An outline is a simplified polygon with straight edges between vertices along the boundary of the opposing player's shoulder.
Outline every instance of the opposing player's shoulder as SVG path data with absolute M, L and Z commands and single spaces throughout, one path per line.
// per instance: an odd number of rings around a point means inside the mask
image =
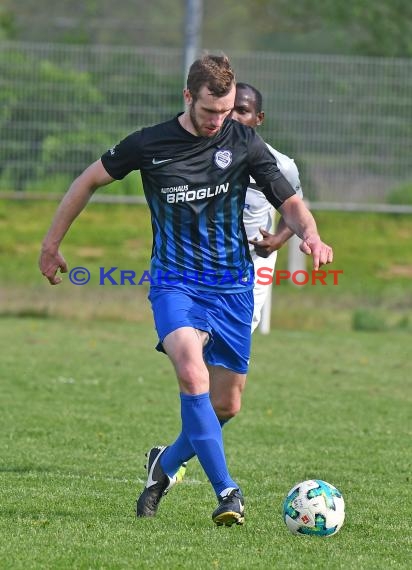
M 266 144 L 268 148 L 272 154 L 276 159 L 279 166 L 282 166 L 283 169 L 292 172 L 298 172 L 298 169 L 294 160 L 294 159 L 285 154 L 282 153 L 267 143 Z
M 280 152 L 267 143 L 266 144 L 268 148 L 272 154 L 276 159 L 279 168 L 282 173 L 288 181 L 293 187 L 297 193 L 302 193 L 299 171 L 294 159 L 285 154 Z

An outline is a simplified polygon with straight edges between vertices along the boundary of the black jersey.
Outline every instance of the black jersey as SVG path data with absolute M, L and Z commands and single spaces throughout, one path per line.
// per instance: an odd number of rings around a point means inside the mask
M 151 211 L 153 233 L 152 272 L 170 272 L 181 277 L 184 281 L 200 288 L 213 286 L 222 290 L 235 291 L 253 287 L 253 268 L 242 218 L 245 197 L 250 174 L 267 195 L 276 208 L 295 193 L 279 171 L 276 161 L 259 135 L 252 129 L 228 118 L 219 133 L 213 137 L 200 137 L 193 135 L 183 128 L 176 117 L 166 122 L 134 132 L 104 154 L 101 159 L 109 175 L 115 179 L 121 179 L 134 170 L 140 170 L 146 199 Z

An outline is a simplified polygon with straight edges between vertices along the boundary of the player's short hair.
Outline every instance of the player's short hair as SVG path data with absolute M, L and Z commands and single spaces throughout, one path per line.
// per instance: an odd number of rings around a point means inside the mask
M 256 113 L 260 113 L 262 110 L 263 104 L 263 100 L 261 92 L 258 89 L 251 85 L 247 83 L 242 82 L 238 82 L 236 85 L 236 89 L 239 90 L 250 90 L 254 93 L 255 99 L 255 109 Z
M 196 101 L 198 97 L 200 89 L 206 85 L 214 97 L 222 97 L 228 94 L 235 83 L 235 73 L 230 63 L 229 58 L 225 55 L 219 56 L 206 54 L 192 64 L 189 70 L 187 81 L 187 88 L 190 92 L 194 101 Z

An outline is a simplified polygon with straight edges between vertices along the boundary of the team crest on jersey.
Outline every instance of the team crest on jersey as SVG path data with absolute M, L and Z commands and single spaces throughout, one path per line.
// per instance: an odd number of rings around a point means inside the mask
M 229 167 L 232 162 L 232 154 L 230 150 L 219 150 L 215 152 L 214 157 L 214 161 L 217 166 L 222 169 L 227 169 L 225 168 Z

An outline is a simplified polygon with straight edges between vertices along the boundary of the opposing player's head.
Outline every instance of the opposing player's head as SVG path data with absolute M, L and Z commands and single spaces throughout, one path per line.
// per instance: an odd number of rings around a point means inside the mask
M 189 71 L 187 81 L 187 87 L 184 91 L 184 97 L 187 108 L 187 115 L 188 123 L 182 124 L 196 135 L 210 137 L 216 135 L 220 130 L 226 117 L 230 114 L 234 105 L 235 93 L 236 92 L 234 71 L 227 56 L 206 55 L 192 63 Z
M 264 112 L 262 109 L 262 96 L 259 90 L 247 83 L 237 83 L 235 101 L 233 110 L 231 114 L 231 118 L 251 127 L 255 128 L 263 123 L 264 117 Z

